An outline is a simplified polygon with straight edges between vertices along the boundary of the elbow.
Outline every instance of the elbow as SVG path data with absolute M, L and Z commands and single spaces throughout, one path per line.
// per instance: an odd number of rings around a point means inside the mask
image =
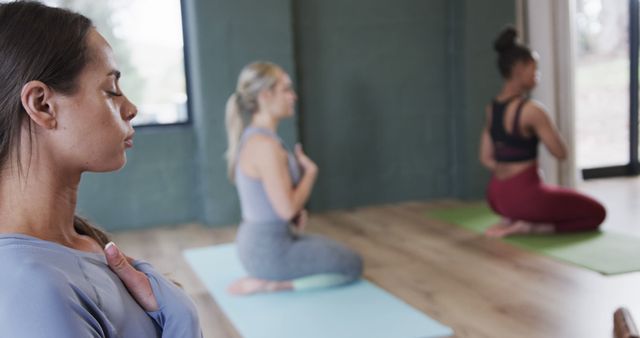
M 558 153 L 556 157 L 559 159 L 557 160 L 563 161 L 567 159 L 569 155 L 568 152 L 566 144 L 564 142 L 560 142 L 560 146 L 557 153 Z
M 491 165 L 489 160 L 484 159 L 480 161 L 482 165 L 486 168 L 491 169 Z
M 480 163 L 486 168 L 490 170 L 493 170 L 495 165 L 495 161 L 491 158 L 486 157 L 482 156 L 481 158 L 480 156 Z
M 487 161 L 485 157 L 481 154 L 478 158 L 479 162 L 484 166 L 486 166 Z
M 279 208 L 275 208 L 275 211 L 277 215 L 281 218 L 285 220 L 289 220 L 293 219 L 296 215 L 297 213 L 298 212 L 291 207 L 281 207 Z
M 560 149 L 560 150 L 556 152 L 555 156 L 559 161 L 563 161 L 567 159 L 568 157 L 568 152 L 565 150 L 567 149 Z

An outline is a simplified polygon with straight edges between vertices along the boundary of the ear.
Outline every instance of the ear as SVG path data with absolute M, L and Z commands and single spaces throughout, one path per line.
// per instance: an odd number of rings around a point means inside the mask
M 57 122 L 53 107 L 51 100 L 53 92 L 47 85 L 40 81 L 34 81 L 27 82 L 23 87 L 21 93 L 21 101 L 23 107 L 33 122 L 45 129 L 55 129 L 57 125 Z
M 273 94 L 271 90 L 269 89 L 259 91 L 257 99 L 260 106 L 263 106 L 271 98 Z
M 518 73 L 521 73 L 525 71 L 529 65 L 529 63 L 530 62 L 521 60 L 516 62 L 513 67 L 513 70 Z
M 266 89 L 265 89 L 260 92 L 259 95 L 260 96 L 264 99 L 268 99 L 272 97 L 273 95 L 273 90 L 270 88 Z

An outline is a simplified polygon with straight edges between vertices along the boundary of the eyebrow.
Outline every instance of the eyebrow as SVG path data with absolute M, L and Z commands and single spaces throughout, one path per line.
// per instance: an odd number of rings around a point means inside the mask
M 117 70 L 113 70 L 111 71 L 106 75 L 109 76 L 113 76 L 111 75 L 115 76 L 116 79 L 120 79 L 121 75 L 121 72 Z

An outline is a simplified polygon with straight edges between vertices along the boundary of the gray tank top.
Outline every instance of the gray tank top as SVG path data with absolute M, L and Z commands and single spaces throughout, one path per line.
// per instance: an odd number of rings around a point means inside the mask
M 289 222 L 280 217 L 275 210 L 264 188 L 262 181 L 248 176 L 241 170 L 237 162 L 235 168 L 235 183 L 238 191 L 243 221 L 248 222 L 272 223 L 275 222 Z M 241 136 L 238 156 L 249 137 L 255 134 L 262 134 L 273 138 L 279 141 L 285 150 L 287 150 L 289 171 L 294 188 L 301 179 L 302 171 L 295 157 L 286 147 L 283 141 L 278 135 L 267 129 L 251 127 L 247 127 Z

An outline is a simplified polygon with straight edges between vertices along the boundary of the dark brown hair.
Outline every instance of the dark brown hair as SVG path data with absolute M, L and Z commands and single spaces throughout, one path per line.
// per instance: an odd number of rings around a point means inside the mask
M 500 34 L 494 43 L 494 48 L 498 53 L 498 68 L 503 78 L 508 79 L 511 75 L 513 67 L 517 62 L 524 62 L 533 61 L 534 59 L 532 52 L 528 47 L 517 42 L 517 31 L 512 27 L 508 25 Z
M 39 80 L 54 90 L 66 94 L 73 94 L 77 87 L 76 79 L 90 60 L 86 39 L 87 34 L 93 26 L 91 20 L 84 16 L 64 9 L 49 7 L 37 2 L 29 1 L 0 4 L 0 169 L 6 166 L 11 154 L 15 154 L 18 168 L 22 168 L 20 154 L 22 126 L 26 123 L 31 147 L 31 123 L 21 103 L 21 89 L 28 81 Z M 104 247 L 109 240 L 108 235 L 80 217 L 74 215 L 74 228 L 80 233 L 91 237 Z

